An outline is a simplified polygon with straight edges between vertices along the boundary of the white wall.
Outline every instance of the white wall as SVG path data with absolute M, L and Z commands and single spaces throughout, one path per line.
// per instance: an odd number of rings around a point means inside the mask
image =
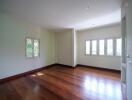
M 37 26 L 34 26 L 30 24 L 28 24 L 22 21 L 19 21 L 13 17 L 5 13 L 1 12 L 0 13 L 0 79 L 4 78 L 18 74 L 35 69 L 42 67 L 55 63 L 55 47 L 54 42 L 55 44 L 55 34 L 53 33 L 51 33 Z M 26 59 L 25 54 L 25 37 L 27 37 L 28 36 L 35 37 L 40 39 L 40 58 L 36 59 Z
M 56 61 L 57 63 L 71 66 L 75 67 L 77 64 L 77 39 L 76 30 L 74 29 L 67 29 L 67 30 L 57 33 L 56 34 L 56 49 L 57 61 Z
M 106 26 L 104 27 L 96 28 L 88 30 L 79 31 L 77 35 L 78 41 L 77 40 L 78 58 L 78 64 L 88 65 L 90 66 L 101 67 L 111 69 L 116 69 L 120 70 L 121 64 L 121 57 L 109 56 L 91 56 L 85 55 L 85 41 L 91 39 L 102 39 L 106 38 L 121 37 L 121 27 L 118 23 L 117 25 Z
M 72 66 L 75 67 L 77 64 L 77 34 L 75 29 L 73 29 L 72 32 L 72 55 L 73 53 L 72 58 L 72 64 L 73 62 Z
M 56 52 L 57 56 L 57 63 L 62 64 L 63 64 L 67 65 L 72 66 L 73 63 L 72 60 L 73 62 L 72 57 L 73 59 L 72 54 L 72 30 L 69 30 L 65 32 L 56 33 L 56 44 L 57 48 Z

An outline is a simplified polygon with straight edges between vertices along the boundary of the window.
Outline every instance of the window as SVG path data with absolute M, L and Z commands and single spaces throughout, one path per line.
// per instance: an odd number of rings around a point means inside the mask
M 86 54 L 90 54 L 90 41 L 86 41 Z
M 88 55 L 105 55 L 106 54 L 108 56 L 121 56 L 122 48 L 122 42 L 121 38 L 110 38 L 112 39 L 108 39 L 104 40 L 106 39 L 94 40 L 87 40 L 85 46 L 86 44 L 86 52 L 84 52 Z
M 97 53 L 97 40 L 92 40 L 92 55 L 96 55 Z
M 104 40 L 99 40 L 99 55 L 104 55 L 104 51 L 105 45 L 104 44 Z
M 32 58 L 33 56 L 33 43 L 32 39 L 28 38 L 26 40 L 26 57 L 28 58 Z
M 121 56 L 122 42 L 121 44 L 122 40 L 120 39 L 116 39 L 116 56 Z
M 107 55 L 113 55 L 113 39 L 108 39 L 107 42 Z
M 39 57 L 39 50 L 40 52 L 39 47 L 39 40 L 30 38 L 27 38 L 26 41 L 26 57 L 28 58 Z
M 34 40 L 34 57 L 38 57 L 39 55 L 39 40 Z

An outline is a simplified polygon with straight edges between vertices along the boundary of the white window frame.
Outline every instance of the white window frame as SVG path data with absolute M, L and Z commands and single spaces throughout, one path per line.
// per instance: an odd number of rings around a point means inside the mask
M 28 59 L 39 58 L 40 56 L 40 39 L 30 37 L 26 37 L 25 40 L 25 57 Z M 31 39 L 33 47 L 32 48 L 33 52 L 32 53 L 32 57 L 27 57 L 27 47 L 26 49 L 27 43 L 27 39 Z M 39 52 L 38 56 L 34 56 L 34 40 L 38 40 L 39 46 Z
M 98 55 L 98 45 L 97 47 L 98 43 L 97 39 L 92 39 L 94 40 L 91 40 L 91 55 L 95 56 Z M 93 54 L 92 47 L 93 47 L 92 42 L 93 41 L 96 41 L 96 54 Z
M 39 58 L 40 56 L 40 39 L 33 38 L 33 57 L 35 58 Z M 39 44 L 38 43 L 39 49 L 39 51 L 38 56 L 34 56 L 34 40 L 37 40 Z
M 86 55 L 91 55 L 91 44 L 91 40 L 86 40 L 85 43 L 85 53 Z M 90 46 L 89 50 L 90 48 L 90 53 L 88 54 L 87 54 L 86 50 L 87 52 L 86 42 L 89 41 L 90 42 Z
M 120 36 L 119 38 L 115 38 L 115 56 L 120 57 L 122 56 L 122 38 Z M 121 55 L 117 55 L 117 50 L 116 52 L 117 48 L 117 39 L 121 39 Z
M 113 38 L 107 38 L 106 41 L 106 56 L 114 56 L 115 55 L 114 52 L 114 43 L 115 45 L 114 40 Z M 108 45 L 107 40 L 108 42 L 108 40 L 112 40 L 113 42 L 113 46 L 112 50 L 113 48 L 112 52 L 113 51 L 112 55 L 108 55 L 108 50 L 107 52 L 108 48 L 107 49 Z
M 28 37 L 26 37 L 25 40 L 25 57 L 28 59 L 32 59 L 33 58 L 33 50 L 32 52 L 32 57 L 28 57 L 27 54 L 27 39 L 31 39 L 32 43 L 33 46 L 33 44 L 32 38 Z M 33 49 L 33 48 L 32 46 L 32 51 Z
M 100 56 L 105 56 L 105 39 L 99 39 L 98 42 L 98 55 Z M 102 55 L 100 53 L 100 40 L 104 40 L 104 54 Z
M 117 46 L 116 41 L 118 39 L 123 39 L 120 37 L 111 37 L 109 38 L 105 38 L 95 39 L 91 39 L 85 40 L 85 47 L 86 45 L 86 41 L 90 41 L 90 54 L 86 54 L 86 46 L 85 49 L 85 55 L 98 56 L 106 56 L 110 57 L 115 56 L 120 57 L 122 56 L 116 55 L 116 48 L 117 48 L 116 44 Z M 107 41 L 110 39 L 112 39 L 113 43 L 113 55 L 108 55 L 107 52 L 107 48 L 108 50 L 107 45 Z M 104 40 L 104 55 L 100 55 L 99 52 L 100 52 L 99 49 L 99 42 L 100 40 Z M 96 49 L 96 51 L 97 49 L 96 54 L 92 54 L 92 41 L 93 41 L 96 40 L 97 42 Z

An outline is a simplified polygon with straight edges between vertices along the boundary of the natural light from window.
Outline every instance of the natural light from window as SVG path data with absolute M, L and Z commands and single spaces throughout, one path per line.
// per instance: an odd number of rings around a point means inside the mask
M 27 58 L 32 58 L 33 56 L 33 43 L 32 39 L 28 38 L 26 40 L 26 54 Z
M 39 40 L 34 40 L 34 57 L 38 57 L 39 55 Z
M 92 40 L 92 55 L 96 55 L 97 53 L 97 40 Z
M 104 55 L 104 46 L 105 48 L 104 44 L 104 40 L 99 40 L 99 55 Z
M 107 42 L 107 55 L 108 55 L 112 56 L 113 54 L 113 39 L 108 39 Z
M 32 58 L 39 57 L 40 53 L 39 47 L 40 43 L 39 45 L 39 39 L 27 38 L 26 39 L 26 57 L 28 58 Z
M 122 42 L 121 44 L 122 40 L 120 39 L 116 39 L 116 56 L 121 56 Z
M 90 41 L 86 41 L 86 54 L 90 54 Z

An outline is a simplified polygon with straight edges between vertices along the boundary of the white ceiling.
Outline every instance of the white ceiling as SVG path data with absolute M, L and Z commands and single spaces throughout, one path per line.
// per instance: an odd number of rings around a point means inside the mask
M 95 27 L 104 25 L 109 24 L 117 23 L 120 22 L 121 18 L 121 13 L 120 8 L 121 4 L 121 0 L 0 0 L 0 8 L 1 10 L 9 12 L 17 17 L 25 20 L 31 23 L 43 26 L 45 28 L 53 30 L 60 29 L 70 28 L 83 29 Z

